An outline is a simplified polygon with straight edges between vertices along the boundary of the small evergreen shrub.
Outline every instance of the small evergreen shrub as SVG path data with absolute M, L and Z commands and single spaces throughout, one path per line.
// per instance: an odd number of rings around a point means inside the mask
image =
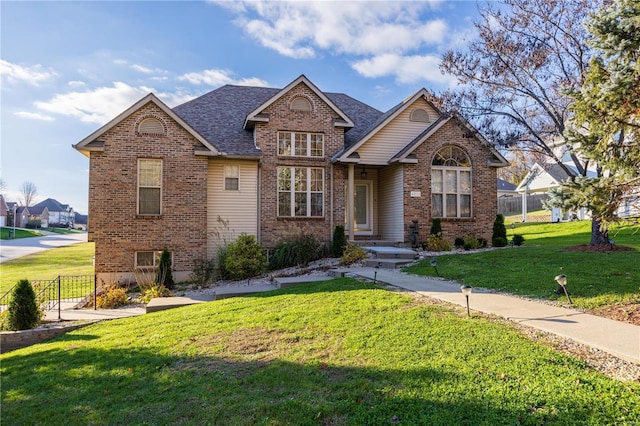
M 172 274 L 171 255 L 166 246 L 162 252 L 160 258 L 156 276 L 156 283 L 170 289 L 175 285 Z
M 518 234 L 515 234 L 513 238 L 513 244 L 516 246 L 520 246 L 524 243 L 525 239 L 522 235 Z
M 340 260 L 340 265 L 349 265 L 361 260 L 366 259 L 366 252 L 358 245 L 348 242 L 346 246 L 343 254 Z
M 477 248 L 485 248 L 488 246 L 488 242 L 485 238 L 481 237 L 478 237 L 478 243 L 479 247 Z
M 100 309 L 111 309 L 120 307 L 125 305 L 129 303 L 126 289 L 120 286 L 115 282 L 104 289 L 102 293 L 97 296 L 96 301 L 96 307 Z
M 347 238 L 346 238 L 344 226 L 339 225 L 335 227 L 331 244 L 331 253 L 332 257 L 341 257 L 344 252 L 345 248 L 347 245 Z
M 430 230 L 430 235 L 441 235 L 442 233 L 441 219 L 439 218 L 433 218 Z
M 464 237 L 464 242 L 463 246 L 464 250 L 471 250 L 480 248 L 480 243 L 478 238 L 474 235 L 473 234 L 469 234 Z
M 495 237 L 492 242 L 492 245 L 495 247 L 504 247 L 507 245 L 507 241 L 505 238 L 501 237 Z
M 504 216 L 501 214 L 497 214 L 493 225 L 492 240 L 492 245 L 495 247 L 502 247 L 506 246 L 507 242 L 507 233 L 506 228 L 504 224 Z
M 40 324 L 43 314 L 37 303 L 35 293 L 31 284 L 28 280 L 24 279 L 18 282 L 12 293 L 12 296 L 8 306 L 8 322 L 10 330 L 25 330 L 33 328 Z
M 456 237 L 454 241 L 454 246 L 457 248 L 463 248 L 464 246 L 465 241 L 464 238 L 460 237 Z
M 215 264 L 212 260 L 204 258 L 193 259 L 193 267 L 192 271 L 189 276 L 190 280 L 197 285 L 202 286 L 211 282 L 214 276 L 215 270 Z
M 230 279 L 236 280 L 240 280 L 253 277 L 262 273 L 265 269 L 266 257 L 263 249 L 256 241 L 255 236 L 242 233 L 238 238 L 227 246 L 226 255 L 224 262 L 224 268 Z
M 425 243 L 426 250 L 439 252 L 442 251 L 451 251 L 451 244 L 444 238 L 443 238 L 441 233 L 439 234 L 430 234 L 428 238 Z

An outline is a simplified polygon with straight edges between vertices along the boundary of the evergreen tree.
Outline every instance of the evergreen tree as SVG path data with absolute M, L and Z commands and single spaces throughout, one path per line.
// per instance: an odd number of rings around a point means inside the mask
M 607 225 L 617 219 L 616 212 L 624 197 L 640 186 L 640 65 L 637 60 L 640 55 L 640 3 L 636 0 L 617 0 L 591 16 L 584 24 L 590 34 L 589 45 L 597 51 L 591 61 L 582 86 L 577 90 L 569 91 L 574 100 L 571 109 L 575 114 L 574 122 L 581 127 L 567 133 L 581 155 L 598 164 L 601 172 L 597 178 L 582 178 L 565 184 L 561 191 L 556 191 L 553 195 L 558 203 L 570 208 L 587 207 L 593 213 L 592 245 L 608 244 Z
M 504 222 L 504 216 L 501 214 L 497 214 L 493 225 L 492 240 L 492 245 L 495 247 L 502 247 L 506 246 L 507 242 L 507 233 L 506 228 Z
M 346 238 L 344 226 L 340 225 L 335 227 L 331 244 L 331 255 L 334 257 L 340 257 L 342 256 L 347 245 L 347 240 Z
M 35 293 L 31 284 L 28 280 L 24 279 L 19 281 L 13 291 L 11 300 L 8 307 L 8 317 L 9 327 L 13 330 L 23 330 L 30 329 L 36 326 L 40 323 L 42 317 L 42 313 L 37 303 Z
M 158 267 L 156 275 L 156 284 L 164 286 L 169 289 L 173 288 L 174 284 L 172 273 L 172 266 L 171 255 L 166 246 L 162 252 L 160 258 Z

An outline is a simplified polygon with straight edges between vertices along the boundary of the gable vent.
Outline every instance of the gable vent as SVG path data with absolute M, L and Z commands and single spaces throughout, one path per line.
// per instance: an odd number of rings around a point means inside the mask
M 311 110 L 311 104 L 308 99 L 307 99 L 303 97 L 296 97 L 291 103 L 291 110 L 310 112 Z
M 159 119 L 150 117 L 151 118 L 146 118 L 139 123 L 138 128 L 138 134 L 162 135 L 166 134 L 165 133 L 165 129 L 163 123 Z
M 418 122 L 422 122 L 426 123 L 430 122 L 429 116 L 426 110 L 422 109 L 423 108 L 419 108 L 412 111 L 410 117 L 410 121 Z

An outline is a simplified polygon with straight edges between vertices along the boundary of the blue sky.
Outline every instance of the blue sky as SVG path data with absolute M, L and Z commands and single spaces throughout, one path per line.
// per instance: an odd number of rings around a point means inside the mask
M 456 85 L 451 77 L 442 75 L 438 68 L 441 54 L 448 48 L 462 46 L 475 35 L 472 23 L 477 14 L 476 1 L 386 2 L 227 2 L 2 2 L 0 6 L 1 27 L 0 66 L 1 81 L 0 174 L 6 186 L 5 195 L 9 201 L 20 201 L 20 185 L 28 180 L 38 187 L 38 201 L 50 197 L 69 204 L 82 214 L 88 211 L 88 159 L 71 147 L 148 93 L 153 92 L 172 107 L 226 84 L 282 87 L 303 73 L 323 91 L 342 92 L 384 111 L 423 87 L 436 92 Z

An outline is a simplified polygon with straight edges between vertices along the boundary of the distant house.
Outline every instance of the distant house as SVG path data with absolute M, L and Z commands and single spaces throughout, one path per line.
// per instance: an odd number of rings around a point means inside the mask
M 8 223 L 8 217 L 9 209 L 5 199 L 3 195 L 1 193 L 0 196 L 0 227 L 6 227 Z
M 83 215 L 79 213 L 75 212 L 74 227 L 76 229 L 83 230 L 87 230 L 88 217 L 87 215 Z
M 52 198 L 49 198 L 31 207 L 40 209 L 46 207 L 49 214 L 48 224 L 52 226 L 73 227 L 75 219 L 75 214 L 73 209 L 67 204 L 63 204 Z
M 49 226 L 49 212 L 47 206 L 33 206 L 28 208 L 29 214 L 29 218 L 28 223 L 31 225 L 36 225 L 45 228 Z
M 497 181 L 497 194 L 498 198 L 509 197 L 513 197 L 519 194 L 516 191 L 517 185 L 513 184 L 502 179 L 498 178 Z
M 8 226 L 14 226 L 20 228 L 26 228 L 27 224 L 29 220 L 29 208 L 22 206 L 18 206 L 16 202 L 7 202 L 8 212 L 8 218 L 9 216 Z M 15 211 L 16 218 L 13 217 Z
M 472 233 L 489 239 L 497 211 L 497 168 L 509 165 L 502 155 L 459 114 L 443 112 L 436 107 L 429 92 L 422 88 L 384 113 L 345 94 L 323 92 L 303 75 L 281 89 L 226 85 L 172 109 L 151 93 L 73 146 L 89 158 L 89 241 L 95 241 L 95 269 L 98 279 L 120 280 L 139 268 L 156 266 L 158 252 L 166 246 L 172 254 L 176 280 L 187 278 L 196 258 L 213 258 L 219 246 L 243 233 L 253 235 L 264 247 L 272 248 L 295 227 L 327 243 L 337 225 L 344 226 L 349 240 L 375 239 L 387 244 L 407 244 L 411 222 L 419 222 L 420 239 L 427 239 L 432 217 L 441 219 L 444 236 L 450 240 Z

